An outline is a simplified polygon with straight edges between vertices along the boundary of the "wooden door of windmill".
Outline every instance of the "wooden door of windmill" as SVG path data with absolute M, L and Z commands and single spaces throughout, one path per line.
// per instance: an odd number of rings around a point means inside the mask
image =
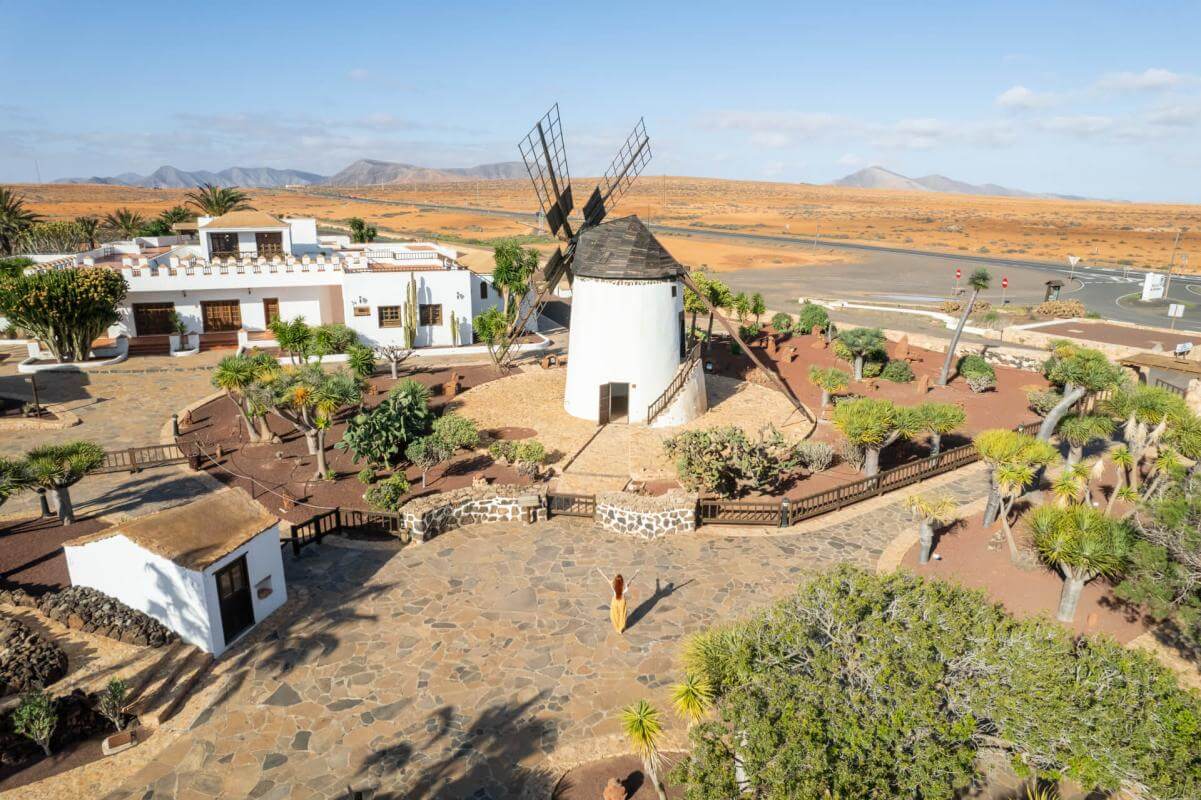
M 598 424 L 603 425 L 610 423 L 611 385 L 606 383 L 599 386 L 599 403 Z

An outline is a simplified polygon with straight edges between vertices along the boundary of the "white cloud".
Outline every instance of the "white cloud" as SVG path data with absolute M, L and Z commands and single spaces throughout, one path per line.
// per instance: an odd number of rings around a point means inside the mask
M 1176 104 L 1159 108 L 1150 112 L 1146 118 L 1151 125 L 1179 128 L 1195 127 L 1201 120 L 1201 102 L 1192 104 Z
M 860 167 L 866 163 L 864 159 L 857 155 L 852 153 L 845 153 L 835 162 L 840 166 L 856 169 Z
M 1037 122 L 1038 127 L 1046 131 L 1071 135 L 1083 138 L 1090 138 L 1113 131 L 1115 127 L 1115 120 L 1111 117 L 1100 115 L 1085 115 L 1063 115 L 1051 117 Z
M 837 115 L 821 112 L 753 111 L 721 111 L 707 116 L 704 121 L 708 127 L 724 129 L 790 134 L 797 138 L 807 139 L 816 138 L 843 131 L 853 123 Z
M 1050 93 L 1043 93 L 1034 91 L 1024 86 L 1015 85 L 999 95 L 995 100 L 995 104 L 1000 107 L 1015 110 L 1030 110 L 1049 107 L 1056 104 L 1059 98 Z
M 785 133 L 777 131 L 756 131 L 751 133 L 749 140 L 751 144 L 758 147 L 775 148 L 781 148 L 790 146 L 794 141 L 793 137 Z
M 1124 72 L 1112 73 L 1102 76 L 1096 84 L 1097 88 L 1106 91 L 1134 92 L 1163 90 L 1178 86 L 1186 81 L 1187 77 L 1163 68 L 1149 68 L 1140 73 L 1134 72 Z

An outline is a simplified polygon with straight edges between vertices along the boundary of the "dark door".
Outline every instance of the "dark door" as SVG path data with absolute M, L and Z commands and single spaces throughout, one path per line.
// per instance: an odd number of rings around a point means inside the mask
M 686 355 L 687 349 L 687 340 L 685 334 L 685 311 L 680 311 L 678 316 L 679 346 L 679 356 L 682 361 Z
M 264 317 L 265 321 L 268 326 L 275 320 L 279 319 L 280 315 L 279 308 L 279 300 L 276 298 L 267 298 L 263 300 Z
M 135 331 L 135 336 L 165 335 L 173 332 L 173 323 L 174 307 L 173 303 L 136 303 L 132 305 Z
M 220 301 L 201 301 L 201 307 L 204 333 L 212 332 L 235 331 L 241 329 L 241 322 L 239 300 L 222 300 Z
M 283 241 L 281 232 L 255 232 L 256 248 L 259 255 L 267 257 L 283 254 Z
M 220 257 L 237 256 L 239 253 L 238 237 L 236 233 L 209 233 L 210 251 L 210 256 L 215 257 Z
M 227 645 L 243 632 L 253 625 L 255 621 L 245 556 L 242 556 L 215 573 L 224 640 Z
M 610 419 L 610 409 L 611 397 L 610 384 L 602 384 L 599 388 L 599 403 L 598 422 L 603 425 L 609 423 Z
M 629 383 L 614 383 L 609 385 L 611 399 L 609 416 L 611 422 L 628 422 L 629 398 Z

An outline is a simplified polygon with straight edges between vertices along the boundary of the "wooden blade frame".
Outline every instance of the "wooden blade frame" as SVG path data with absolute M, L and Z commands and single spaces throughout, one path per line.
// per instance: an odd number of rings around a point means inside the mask
M 792 391 L 782 379 L 763 364 L 753 351 L 741 338 L 735 326 L 730 323 L 710 302 L 702 290 L 694 283 L 689 275 L 685 272 L 681 277 L 686 286 L 698 296 L 707 308 L 710 315 L 714 317 L 726 330 L 746 354 L 757 368 L 765 375 L 774 386 L 779 389 L 792 404 L 812 425 L 810 433 L 816 428 L 817 422 L 816 418 Z
M 535 125 L 518 146 L 539 200 L 543 213 L 553 233 L 569 241 L 573 234 L 568 218 L 573 206 L 571 182 L 557 102 Z

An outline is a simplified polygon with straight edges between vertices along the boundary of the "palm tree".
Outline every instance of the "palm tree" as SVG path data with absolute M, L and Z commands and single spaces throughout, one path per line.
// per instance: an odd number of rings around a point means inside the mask
M 1142 464 L 1150 452 L 1167 434 L 1171 426 L 1191 416 L 1185 399 L 1160 387 L 1140 385 L 1116 391 L 1104 404 L 1104 410 L 1121 421 L 1124 439 L 1134 459 L 1134 464 L 1129 476 L 1130 485 L 1136 488 L 1141 484 Z
M 624 731 L 636 755 L 640 757 L 648 779 L 652 784 L 660 800 L 666 800 L 666 794 L 659 776 L 659 771 L 663 761 L 659 743 L 662 732 L 658 711 L 643 699 L 636 704 L 627 707 L 621 711 L 621 720 Z
M 501 292 L 503 311 L 509 319 L 513 318 L 522 299 L 530 288 L 530 279 L 538 265 L 538 252 L 530 248 L 522 248 L 516 241 L 506 241 L 494 248 L 493 284 Z
M 246 355 L 237 354 L 222 358 L 214 370 L 211 380 L 213 387 L 224 390 L 234 404 L 245 423 L 249 442 L 254 443 L 261 441 L 261 436 L 254 423 L 248 404 L 247 392 L 261 377 L 262 365 Z
M 989 469 L 989 480 L 990 490 L 983 518 L 983 524 L 989 526 L 995 521 L 1001 500 L 997 484 L 997 472 L 1002 464 L 1026 465 L 1035 468 L 1048 465 L 1058 458 L 1058 453 L 1053 446 L 1034 437 L 1007 429 L 991 429 L 979 432 L 973 439 L 973 445 Z
M 41 219 L 39 215 L 26 208 L 24 204 L 24 198 L 6 187 L 0 186 L 0 255 L 13 255 L 18 241 L 24 233 Z
M 938 382 L 939 386 L 946 386 L 950 376 L 951 368 L 963 330 L 981 291 L 988 289 L 991 284 L 991 274 L 985 269 L 976 269 L 968 279 L 968 285 L 972 288 L 972 293 L 966 303 L 947 351 Z
M 684 679 L 673 687 L 672 692 L 673 704 L 678 715 L 691 726 L 700 720 L 712 704 L 713 694 L 712 686 L 705 676 L 689 672 L 685 674 Z
M 186 222 L 193 219 L 195 215 L 182 205 L 176 205 L 170 208 L 165 209 L 159 213 L 158 218 L 168 227 L 179 223 Z
M 901 438 L 911 438 L 923 430 L 925 411 L 920 407 L 899 407 L 888 400 L 864 397 L 839 403 L 834 407 L 833 421 L 838 430 L 854 445 L 864 449 L 863 475 L 870 477 L 878 473 L 880 451 Z
M 767 308 L 764 298 L 761 294 L 756 292 L 750 297 L 749 304 L 749 312 L 754 315 L 756 324 L 760 322 L 761 315 L 766 312 Z
M 1044 365 L 1044 371 L 1052 382 L 1062 387 L 1062 398 L 1047 414 L 1038 433 L 1038 439 L 1049 440 L 1062 418 L 1079 402 L 1090 394 L 1113 388 L 1121 381 L 1122 375 L 1119 367 L 1100 351 L 1068 344 L 1059 345 Z
M 729 288 L 725 283 L 715 278 L 706 278 L 705 282 L 698 284 L 703 293 L 708 305 L 711 309 L 708 315 L 706 346 L 712 341 L 713 326 L 716 309 L 730 306 L 734 300 Z
M 730 308 L 735 314 L 740 325 L 745 324 L 747 318 L 751 312 L 751 302 L 747 295 L 743 292 L 739 292 L 730 299 Z
M 1072 622 L 1084 584 L 1098 576 L 1116 577 L 1124 570 L 1132 544 L 1131 532 L 1126 523 L 1112 518 L 1089 505 L 1081 504 L 1065 507 L 1045 505 L 1033 511 L 1028 521 L 1035 547 L 1044 561 L 1060 570 L 1065 578 L 1056 618 L 1063 622 Z
M 1082 459 L 1085 447 L 1094 442 L 1106 441 L 1112 435 L 1115 426 L 1111 418 L 1098 415 L 1077 414 L 1064 417 L 1058 428 L 1058 433 L 1061 440 L 1069 445 L 1067 464 L 1074 465 Z
M 74 222 L 83 237 L 87 242 L 89 250 L 94 250 L 97 246 L 97 241 L 101 225 L 100 220 L 95 217 L 89 216 L 79 216 L 74 219 Z
M 268 323 L 268 328 L 276 340 L 279 347 L 288 353 L 293 364 L 301 364 L 306 362 L 313 348 L 313 331 L 306 323 L 303 315 L 299 315 L 285 322 L 282 318 L 277 318 Z
M 966 413 L 964 409 L 957 405 L 941 403 L 929 403 L 923 405 L 925 427 L 930 433 L 931 455 L 938 455 L 941 450 L 941 442 L 943 436 L 960 428 L 966 422 Z
M 846 330 L 839 333 L 838 340 L 850 353 L 853 359 L 854 377 L 856 381 L 863 380 L 863 365 L 865 358 L 871 355 L 884 352 L 885 337 L 881 329 L 860 327 Z
M 0 507 L 12 496 L 29 487 L 33 481 L 26 464 L 22 461 L 0 457 Z
M 103 226 L 118 234 L 121 238 L 130 239 L 136 237 L 145 225 L 146 221 L 142 215 L 130 209 L 122 207 L 111 212 L 104 217 Z
M 206 216 L 217 217 L 233 211 L 248 210 L 253 208 L 249 203 L 249 196 L 237 188 L 216 186 L 210 183 L 205 183 L 186 194 L 187 202 Z
M 69 488 L 80 480 L 90 471 L 100 466 L 104 460 L 104 450 L 97 444 L 86 441 L 75 441 L 60 445 L 46 445 L 30 451 L 26 458 L 26 466 L 33 484 L 51 493 L 54 498 L 58 517 L 62 525 L 74 524 L 75 518 Z
M 920 543 L 919 564 L 927 564 L 931 554 L 934 529 L 934 524 L 946 524 L 954 519 L 958 508 L 953 498 L 948 495 L 914 495 L 905 499 L 905 506 L 919 523 L 919 539 Z
M 822 368 L 815 365 L 811 365 L 808 373 L 809 381 L 822 391 L 819 413 L 820 417 L 830 402 L 831 396 L 846 389 L 849 384 L 850 376 L 845 371 L 834 368 Z
M 1184 467 L 1176 452 L 1169 448 L 1162 448 L 1152 465 L 1149 476 L 1150 480 L 1143 492 L 1142 497 L 1144 501 L 1155 496 L 1164 485 L 1164 481 L 1183 477 L 1185 473 Z

